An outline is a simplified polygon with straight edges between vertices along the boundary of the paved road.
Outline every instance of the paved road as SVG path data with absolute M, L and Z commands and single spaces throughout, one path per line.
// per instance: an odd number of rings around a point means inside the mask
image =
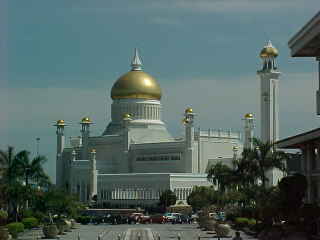
M 178 240 L 178 236 L 180 236 L 182 240 L 198 240 L 199 235 L 202 240 L 216 240 L 217 238 L 214 232 L 208 232 L 199 230 L 196 224 L 147 224 L 125 225 L 105 225 L 107 224 L 94 225 L 88 224 L 90 225 L 78 225 L 78 228 L 64 235 L 59 236 L 61 240 L 78 240 L 78 236 L 82 240 L 98 240 L 98 236 L 100 235 L 100 240 L 140 240 L 158 240 L 158 236 L 160 236 L 160 240 Z M 43 236 L 41 230 L 36 230 L 36 231 L 28 232 L 19 237 L 20 240 L 35 240 Z M 253 240 L 256 239 L 242 234 L 244 240 Z M 219 238 L 222 240 L 226 239 L 231 240 L 231 238 Z M 234 236 L 233 232 L 231 235 Z

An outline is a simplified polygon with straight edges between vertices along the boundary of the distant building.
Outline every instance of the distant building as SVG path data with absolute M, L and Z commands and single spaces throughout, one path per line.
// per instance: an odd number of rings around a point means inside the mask
M 307 192 L 307 202 L 320 202 L 320 127 L 285 139 L 280 140 L 277 144 L 278 148 L 291 149 L 300 149 L 302 153 L 300 164 L 300 170 L 307 178 L 309 186 Z M 320 82 L 320 12 L 318 12 L 302 29 L 291 38 L 288 44 L 291 50 L 292 57 L 314 57 L 318 61 L 319 69 L 319 84 Z M 316 112 L 320 116 L 320 93 L 318 89 L 316 94 L 317 108 Z

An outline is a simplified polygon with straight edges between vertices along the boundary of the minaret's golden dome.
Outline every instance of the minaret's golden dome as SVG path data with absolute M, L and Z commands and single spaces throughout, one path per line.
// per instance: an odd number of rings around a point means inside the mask
M 64 125 L 65 125 L 65 121 L 63 120 L 58 120 L 56 124 L 57 125 L 61 126 Z
M 264 46 L 260 53 L 260 57 L 262 58 L 273 57 L 277 57 L 279 54 L 278 50 L 272 45 L 271 41 L 269 41 L 266 46 Z
M 247 118 L 245 119 L 252 118 L 255 116 L 251 113 L 247 113 L 247 115 L 246 113 L 244 117 Z
M 132 70 L 125 74 L 120 77 L 114 84 L 111 91 L 111 97 L 114 101 L 114 99 L 127 99 L 138 98 L 156 100 L 161 100 L 161 89 L 159 85 L 155 79 L 150 75 L 142 71 L 142 64 L 138 54 L 137 50 L 135 50 L 135 55 L 131 64 Z
M 185 111 L 186 114 L 191 113 L 193 113 L 193 109 L 189 107 L 189 109 L 188 107 Z
M 84 117 L 83 119 L 82 117 L 81 123 L 92 123 L 91 119 L 88 117 Z

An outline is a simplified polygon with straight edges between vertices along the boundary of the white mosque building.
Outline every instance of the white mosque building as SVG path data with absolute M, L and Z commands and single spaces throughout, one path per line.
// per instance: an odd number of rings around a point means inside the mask
M 216 130 L 211 129 L 204 131 L 194 128 L 196 117 L 194 110 L 190 108 L 185 108 L 183 121 L 185 129 L 184 137 L 176 138 L 172 137 L 162 120 L 161 89 L 157 81 L 150 75 L 142 70 L 142 63 L 136 49 L 131 65 L 131 70 L 120 77 L 114 84 L 111 91 L 111 97 L 113 101 L 111 105 L 111 120 L 101 136 L 90 136 L 90 129 L 92 122 L 89 117 L 84 117 L 81 121 L 81 137 L 70 137 L 70 143 L 65 144 L 64 130 L 67 125 L 64 120 L 59 120 L 55 123 L 57 138 L 56 182 L 58 186 L 78 195 L 81 201 L 89 203 L 96 194 L 99 204 L 115 204 L 125 206 L 144 206 L 156 204 L 162 191 L 169 189 L 175 192 L 178 200 L 185 202 L 194 186 L 207 186 L 211 184 L 207 179 L 207 170 L 213 165 L 220 161 L 226 164 L 231 164 L 243 148 L 240 132 Z M 245 114 L 245 147 L 252 147 L 251 140 L 253 136 L 253 114 Z M 269 121 L 265 127 L 270 127 Z

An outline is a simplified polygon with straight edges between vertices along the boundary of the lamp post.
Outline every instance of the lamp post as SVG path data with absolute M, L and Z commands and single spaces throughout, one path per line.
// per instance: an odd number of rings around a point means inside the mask
M 36 139 L 36 148 L 37 156 L 39 156 L 39 151 L 40 139 L 38 136 Z

